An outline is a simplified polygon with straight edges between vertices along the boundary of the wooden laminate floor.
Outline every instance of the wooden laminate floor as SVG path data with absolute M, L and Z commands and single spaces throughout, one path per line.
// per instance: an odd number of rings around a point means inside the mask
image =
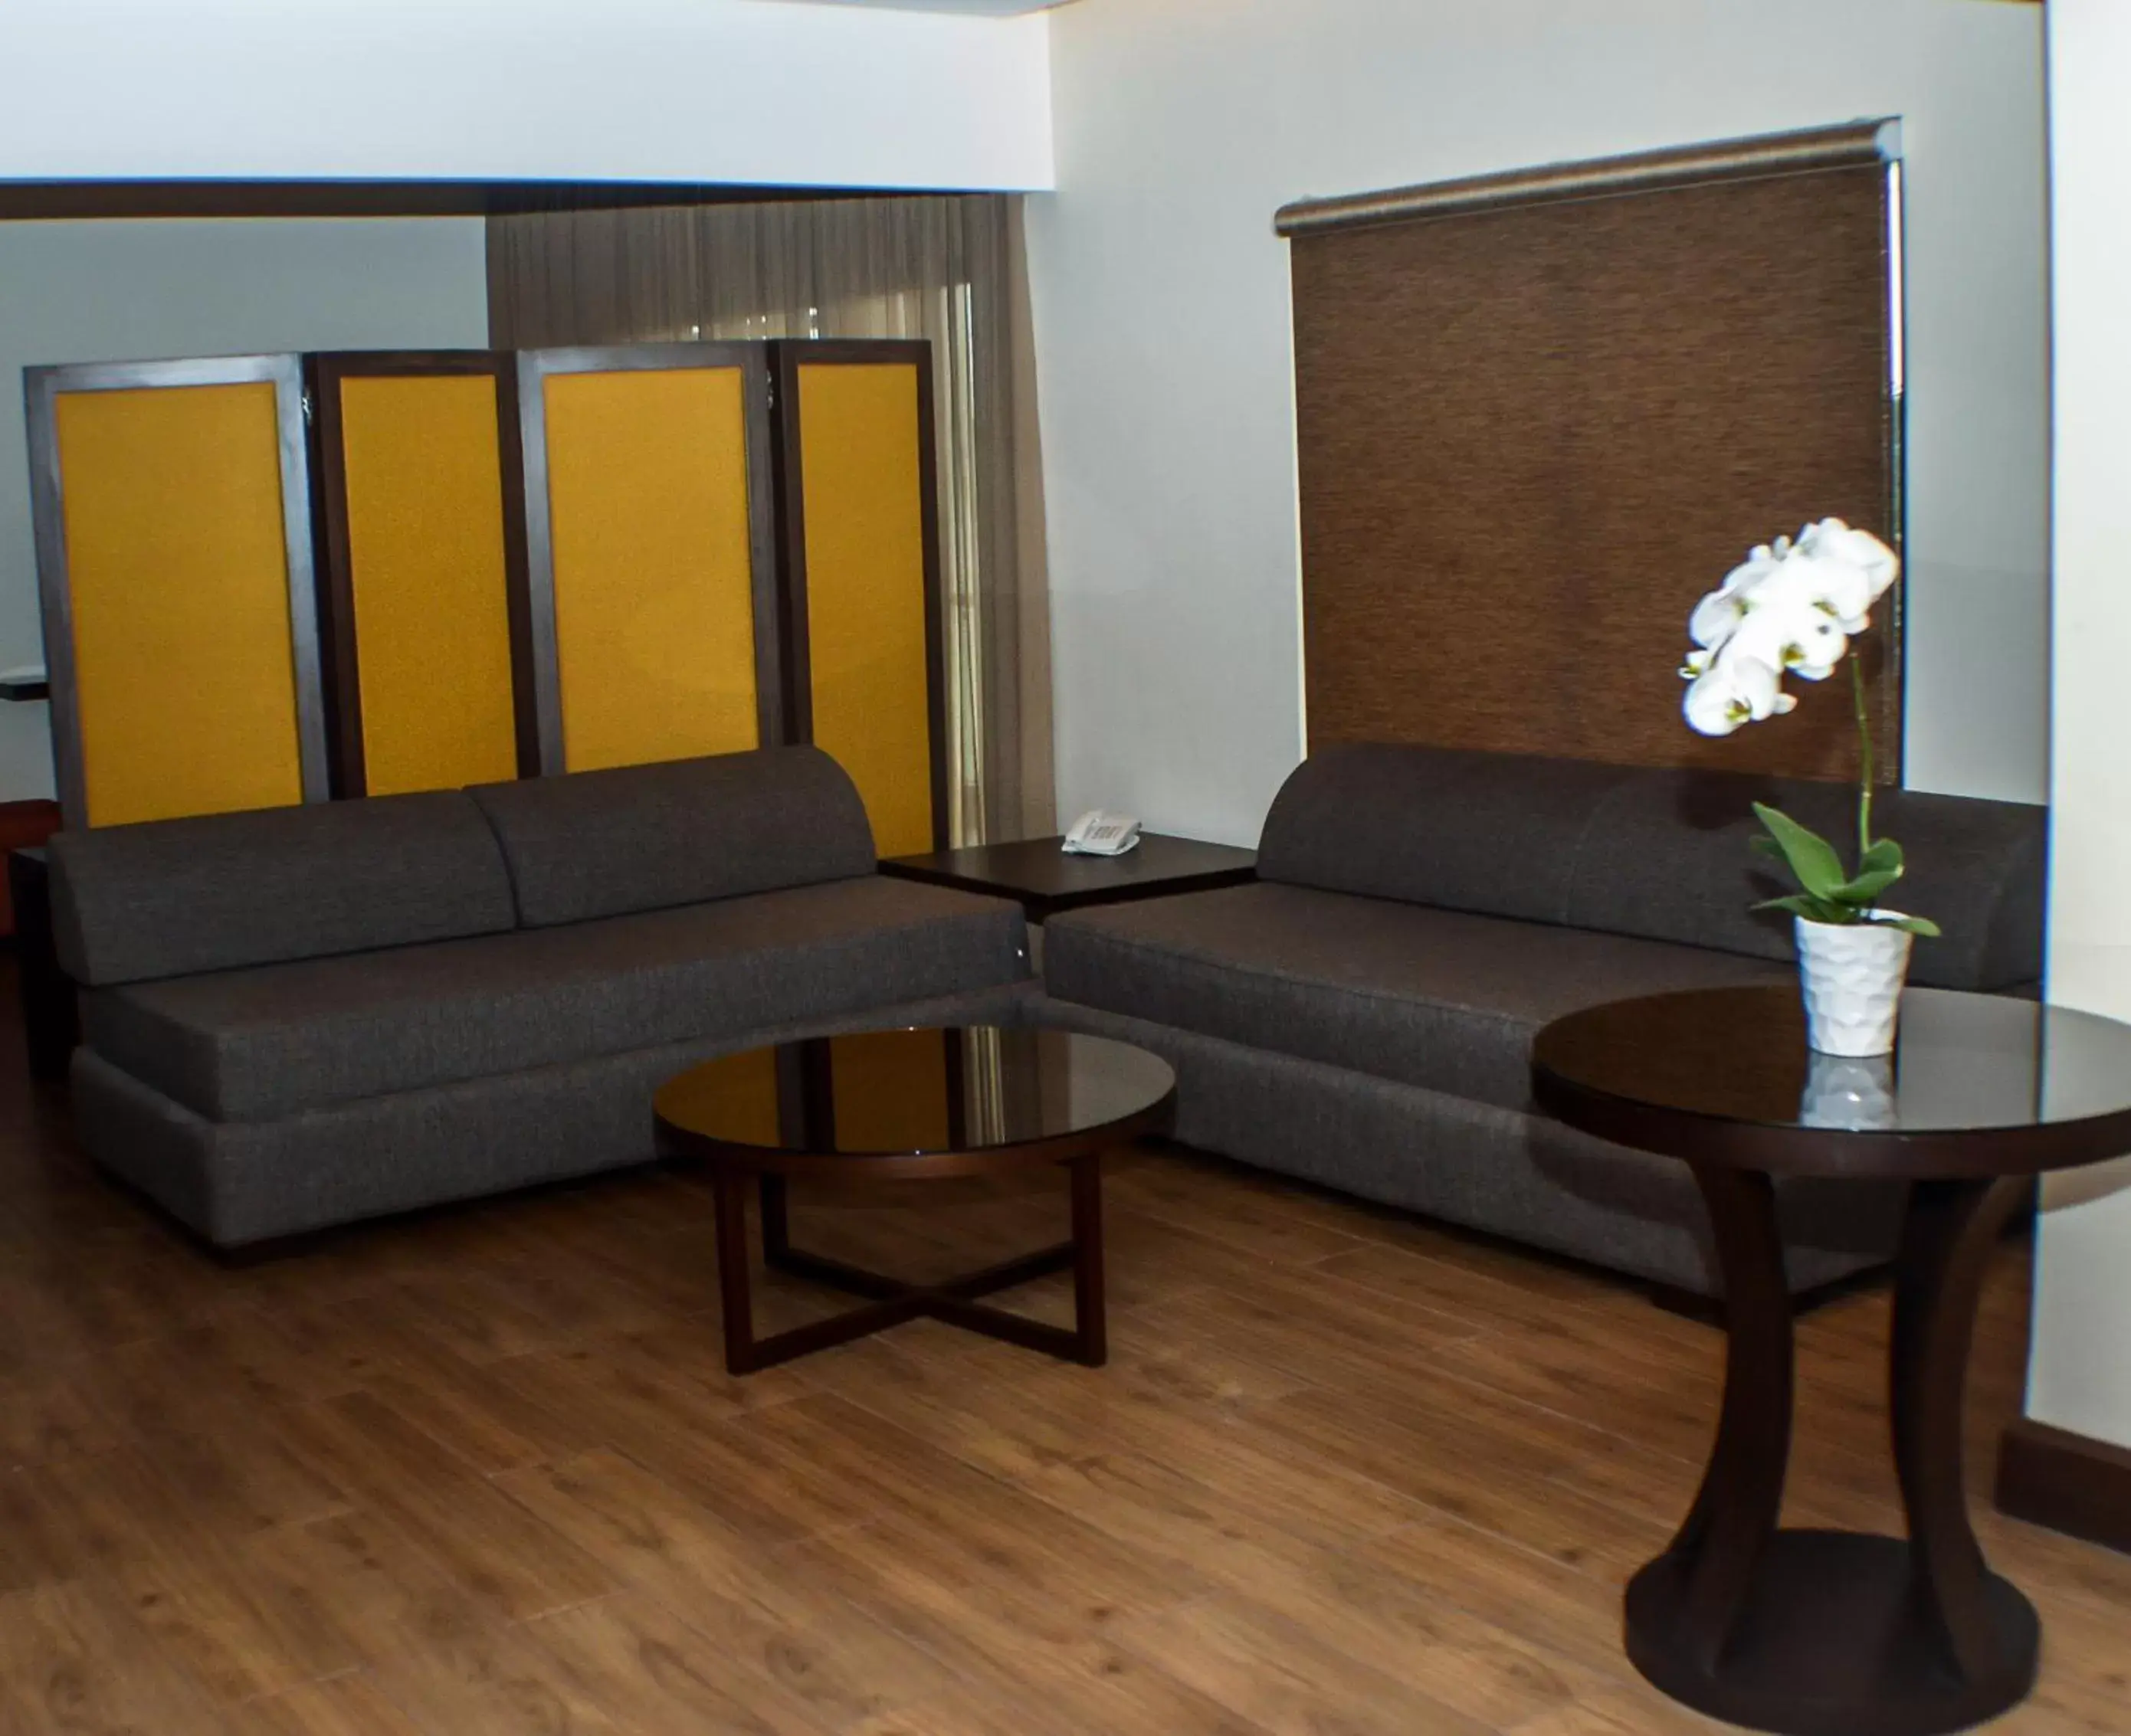
M 1664 1541 L 1691 1494 L 1718 1394 L 1718 1338 L 1607 1281 L 1173 1153 L 1128 1158 L 1111 1181 L 1113 1365 L 1089 1373 L 928 1324 L 739 1383 L 720 1372 L 706 1192 L 683 1175 L 654 1173 L 350 1231 L 248 1268 L 218 1263 L 83 1165 L 60 1102 L 25 1086 L 12 1025 L 0 1027 L 0 1732 L 355 1736 L 743 1732 L 794 1736 L 1614 1736 L 1715 1729 L 1644 1687 L 1620 1655 L 1617 1603 L 1623 1576 Z M 2131 1730 L 2131 1562 L 1984 1510 L 1986 1547 L 2043 1610 L 2047 1649 L 2038 1695 L 1999 1728 L 2038 1735 Z M 1896 1523 L 1879 1394 L 1884 1297 L 1865 1294 L 1809 1322 L 1793 1504 L 1798 1517 L 1878 1528 Z M 933 1190 L 795 1212 L 802 1236 L 848 1256 L 937 1275 L 1061 1233 L 1061 1190 Z M 2025 1334 L 2025 1258 L 2009 1245 L 1990 1286 L 1975 1364 L 1971 1483 L 1983 1490 L 1997 1428 L 2014 1411 Z M 763 1311 L 774 1327 L 824 1306 L 797 1289 L 772 1288 Z M 1062 1315 L 1062 1291 L 1025 1298 Z

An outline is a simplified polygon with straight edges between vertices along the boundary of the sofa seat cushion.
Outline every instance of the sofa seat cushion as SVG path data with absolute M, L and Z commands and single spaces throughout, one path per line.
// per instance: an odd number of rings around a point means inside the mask
M 378 1095 L 860 1011 L 1018 980 L 1028 974 L 1022 915 L 1012 903 L 874 876 L 591 922 L 98 991 L 84 1005 L 86 1042 L 108 1059 L 209 1120 L 253 1121 Z
M 1057 999 L 1513 1109 L 1528 1107 L 1530 1040 L 1552 1018 L 1611 998 L 1783 978 L 1788 968 L 1694 948 L 1291 886 L 1262 883 L 1075 913 L 1046 925 L 1046 990 Z

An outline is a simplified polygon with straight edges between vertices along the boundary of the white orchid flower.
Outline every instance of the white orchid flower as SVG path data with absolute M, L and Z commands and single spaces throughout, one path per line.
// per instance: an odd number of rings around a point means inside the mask
M 1796 698 L 1782 692 L 1778 670 L 1755 658 L 1731 655 L 1719 654 L 1690 685 L 1682 709 L 1691 728 L 1707 736 L 1728 736 L 1747 723 L 1786 712 L 1796 706 Z
M 1847 649 L 1849 634 L 1825 596 L 1825 587 L 1811 581 L 1810 576 L 1795 571 L 1804 564 L 1794 557 L 1785 569 L 1752 591 L 1750 607 L 1725 645 L 1724 654 L 1750 658 L 1779 671 L 1813 681 L 1823 680 L 1832 672 Z
M 1746 612 L 1739 592 L 1726 589 L 1708 594 L 1699 601 L 1690 619 L 1689 636 L 1705 655 L 1721 648 L 1745 619 Z
M 1755 594 L 1814 606 L 1837 623 L 1845 634 L 1855 636 L 1870 627 L 1870 607 L 1875 600 L 1872 576 L 1864 567 L 1836 553 L 1810 551 L 1802 545 L 1774 576 Z
M 1870 533 L 1853 528 L 1840 519 L 1827 518 L 1803 528 L 1798 543 L 1799 549 L 1817 559 L 1831 559 L 1848 564 L 1864 574 L 1870 601 L 1875 602 L 1891 588 L 1900 570 L 1899 558 L 1884 543 Z
M 1750 551 L 1746 561 L 1728 574 L 1721 588 L 1702 598 L 1690 620 L 1690 636 L 1696 645 L 1712 652 L 1720 648 L 1746 615 L 1746 596 L 1779 569 L 1790 550 L 1787 540 L 1779 538 L 1776 546 L 1760 545 Z
M 1834 518 L 1805 525 L 1795 543 L 1784 537 L 1753 549 L 1718 589 L 1700 599 L 1689 620 L 1690 650 L 1679 672 L 1691 685 L 1683 705 L 1689 725 L 1703 734 L 1727 735 L 1746 723 L 1789 712 L 1798 701 L 1782 690 L 1786 674 L 1818 682 L 1831 675 L 1848 651 L 1850 639 L 1870 626 L 1869 610 L 1894 583 L 1900 563 L 1891 550 L 1876 538 Z

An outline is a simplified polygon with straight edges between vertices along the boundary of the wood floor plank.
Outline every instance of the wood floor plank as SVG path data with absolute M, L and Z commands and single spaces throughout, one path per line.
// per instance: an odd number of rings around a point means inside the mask
M 1195 1345 L 1218 1346 L 1226 1356 L 1254 1360 L 1302 1384 L 1368 1385 L 1405 1370 L 1420 1374 L 1452 1348 L 1485 1341 L 1489 1337 L 1471 1322 L 1401 1302 L 1328 1276 L 1262 1272 L 1245 1285 L 1209 1287 L 1183 1295 L 1161 1310 L 1171 1332 Z
M 513 1473 L 499 1480 L 500 1485 L 626 1581 L 716 1641 L 725 1656 L 767 1685 L 777 1700 L 805 1707 L 808 1720 L 837 1729 L 884 1720 L 917 1703 L 942 1704 L 955 1697 L 956 1679 L 927 1652 L 797 1573 L 786 1557 L 719 1522 L 642 1467 L 604 1449 L 561 1466 Z
M 1366 1238 L 1366 1218 L 1349 1209 L 1233 1166 L 1209 1165 L 1190 1160 L 1143 1164 L 1112 1178 L 1109 1193 L 1119 1205 L 1232 1246 L 1266 1265 L 1301 1267 L 1358 1247 Z
M 558 1664 L 571 1686 L 613 1719 L 620 1728 L 635 1732 L 686 1731 L 721 1736 L 823 1736 L 858 1719 L 879 1715 L 892 1707 L 890 1685 L 846 1699 L 847 1683 L 823 1688 L 814 1700 L 761 1673 L 737 1647 L 722 1609 L 707 1609 L 699 1624 L 687 1623 L 670 1609 L 640 1594 L 624 1594 L 541 1619 L 521 1631 L 529 1646 Z M 818 1686 L 797 1662 L 792 1667 L 806 1686 Z
M 286 1420 L 287 1434 L 304 1458 L 354 1495 L 366 1511 L 395 1523 L 410 1535 L 460 1584 L 513 1620 L 523 1620 L 618 1590 L 620 1583 L 594 1561 L 473 1471 L 466 1461 L 367 1393 L 304 1408 Z
M 419 1729 L 437 1736 L 627 1736 L 644 1730 L 613 1715 L 579 1686 L 564 1660 L 515 1628 L 483 1629 L 459 1640 L 400 1655 L 376 1666 L 373 1677 L 381 1691 Z
M 1443 1736 L 1481 1736 L 1489 1729 L 1397 1677 L 1372 1670 L 1303 1626 L 1225 1595 L 1204 1599 L 1156 1614 L 1126 1619 L 1115 1630 L 1118 1642 L 1276 1736 L 1313 1736 L 1330 1729 L 1345 1736 L 1401 1736 L 1421 1729 Z
M 92 1405 L 65 1370 L 54 1370 L 35 1382 L 0 1388 L 0 1472 L 57 1459 L 83 1457 L 114 1449 L 121 1439 L 113 1423 Z
M 1619 1456 L 1612 1442 L 1572 1452 L 1566 1443 L 1503 1427 L 1452 1395 L 1439 1404 L 1406 1395 L 1305 1393 L 1262 1408 L 1254 1418 L 1261 1428 L 1378 1480 L 1415 1503 L 1516 1542 L 1568 1566 L 1625 1576 L 1664 1547 L 1675 1525 L 1587 1494 L 1580 1485 L 1585 1467 Z
M 208 1514 L 186 1503 L 145 1450 L 128 1445 L 110 1451 L 0 1473 L 0 1590 L 24 1589 L 84 1577 L 135 1560 L 194 1549 L 213 1528 Z
M 1520 1284 L 1516 1276 L 1444 1259 L 1424 1248 L 1372 1240 L 1317 1262 L 1315 1269 L 1355 1285 L 1458 1318 L 1491 1332 L 1509 1325 L 1547 1328 L 1560 1319 L 1565 1308 L 1561 1298 L 1547 1289 Z M 1713 1342 L 1717 1336 L 1710 1328 L 1656 1313 L 1656 1318 L 1638 1320 L 1638 1328 Z M 1590 1306 L 1592 1300 L 1578 1289 L 1577 1306 Z M 1638 1310 L 1650 1308 L 1638 1295 L 1628 1299 Z
M 1165 1604 L 1142 1581 L 1110 1587 L 1050 1575 L 1040 1553 L 1017 1549 L 1008 1537 L 989 1544 L 891 1519 L 795 1547 L 792 1572 L 862 1611 L 869 1619 L 918 1645 L 948 1669 L 959 1690 L 950 1700 L 923 1701 L 920 1711 L 944 1708 L 951 1726 L 1012 1731 L 1018 1736 L 1080 1736 L 1090 1730 L 1181 1736 L 1263 1736 L 1258 1727 L 1171 1675 L 1159 1663 L 1118 1647 L 1110 1632 L 1122 1615 Z M 887 1719 L 886 1729 L 923 1729 L 913 1714 Z
M 424 1733 L 374 1685 L 366 1674 L 342 1675 L 223 1710 L 227 1736 L 424 1736 Z
M 353 1628 L 337 1618 L 333 1602 L 319 1599 L 313 1576 L 287 1571 L 286 1557 L 251 1539 L 204 1538 L 184 1551 L 165 1551 L 114 1566 L 108 1578 L 161 1652 L 207 1698 L 223 1706 L 282 1691 L 356 1667 L 365 1652 Z
M 15 1736 L 210 1736 L 221 1727 L 218 1719 L 134 1624 L 122 1599 L 95 1583 L 74 1582 L 0 1595 L 0 1729 Z
M 244 1530 L 302 1522 L 346 1510 L 346 1493 L 296 1455 L 280 1427 L 285 1413 L 262 1403 L 244 1377 L 227 1370 L 195 1378 L 183 1363 L 153 1354 L 105 1364 L 89 1389 L 91 1399 L 129 1444 L 151 1456 L 157 1471 L 194 1514 L 220 1528 Z
M 264 1533 L 249 1539 L 243 1547 L 259 1581 L 292 1586 L 338 1632 L 347 1635 L 366 1662 L 459 1643 L 502 1621 L 495 1610 L 454 1579 L 416 1539 L 385 1516 L 362 1512 Z

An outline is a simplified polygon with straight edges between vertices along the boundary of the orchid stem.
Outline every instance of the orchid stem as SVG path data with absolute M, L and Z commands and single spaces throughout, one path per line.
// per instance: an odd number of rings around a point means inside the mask
M 1865 854 L 1870 850 L 1872 803 L 1875 768 L 1873 743 L 1870 724 L 1862 657 L 1859 656 L 1851 658 L 1854 701 L 1860 746 L 1860 768 L 1858 827 L 1860 873 Z

